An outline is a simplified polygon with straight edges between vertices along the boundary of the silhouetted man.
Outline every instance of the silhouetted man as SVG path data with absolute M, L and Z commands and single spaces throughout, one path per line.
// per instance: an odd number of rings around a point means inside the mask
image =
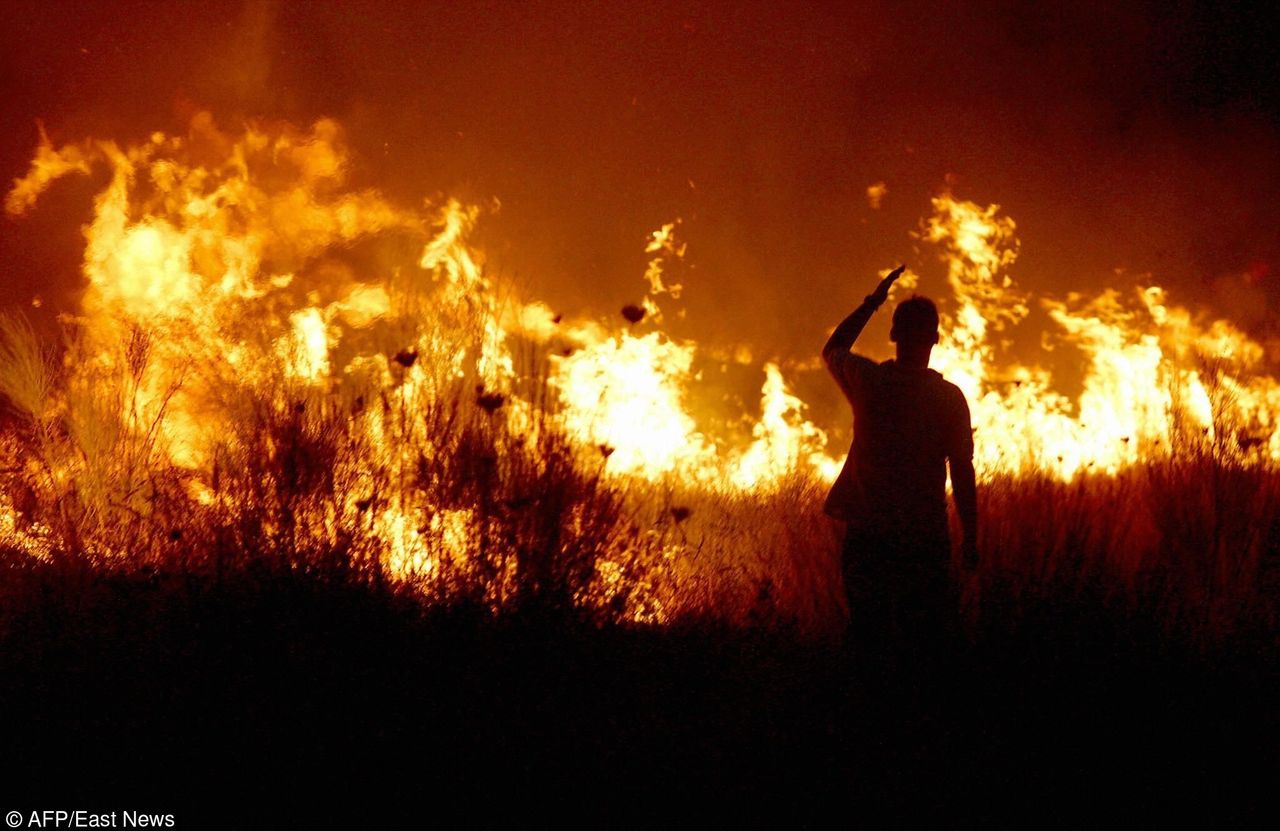
M 889 289 L 906 267 L 900 267 L 885 277 L 873 293 L 837 327 L 823 349 L 823 358 L 853 408 L 854 436 L 849 456 L 826 501 L 826 513 L 848 524 L 843 553 L 845 586 L 850 605 L 852 642 L 873 669 L 913 670 L 911 664 L 936 660 L 939 648 L 956 628 L 957 604 L 948 573 L 950 554 L 945 486 L 948 466 L 963 531 L 962 562 L 967 570 L 976 566 L 977 515 L 972 436 L 968 405 L 961 390 L 927 367 L 931 351 L 938 340 L 938 313 L 932 301 L 918 295 L 899 304 L 894 313 L 890 339 L 896 344 L 897 358 L 879 363 L 849 351 L 872 315 L 887 300 Z

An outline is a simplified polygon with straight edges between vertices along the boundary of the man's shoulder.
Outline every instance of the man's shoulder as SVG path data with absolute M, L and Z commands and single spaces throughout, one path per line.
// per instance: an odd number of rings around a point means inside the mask
M 937 398 L 953 406 L 961 404 L 967 406 L 967 397 L 959 386 L 945 378 L 942 374 L 930 368 L 927 375 L 928 383 L 935 391 Z
M 947 380 L 937 371 L 931 368 L 922 368 L 899 365 L 895 359 L 891 358 L 874 365 L 886 373 L 894 373 L 896 377 L 901 378 L 911 383 L 940 391 L 950 395 L 952 391 L 959 393 L 959 388 Z
M 941 400 L 953 411 L 958 414 L 962 411 L 967 415 L 969 408 L 969 403 L 966 395 L 959 386 L 943 377 L 941 374 L 937 374 L 937 384 Z
M 963 398 L 964 394 L 960 387 L 953 382 L 948 380 L 938 372 L 931 370 L 936 375 L 936 383 L 950 396 Z

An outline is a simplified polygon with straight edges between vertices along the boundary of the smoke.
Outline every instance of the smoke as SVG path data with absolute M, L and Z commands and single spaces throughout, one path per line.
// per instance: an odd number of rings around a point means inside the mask
M 646 234 L 679 216 L 687 245 L 683 319 L 668 311 L 669 327 L 713 345 L 749 343 L 760 360 L 803 361 L 884 266 L 904 260 L 922 274 L 921 291 L 943 294 L 943 270 L 910 234 L 945 181 L 963 198 L 998 203 L 1016 220 L 1024 247 L 1014 275 L 1028 290 L 1088 291 L 1151 274 L 1181 303 L 1207 305 L 1259 331 L 1274 325 L 1280 252 L 1280 136 L 1272 54 L 1261 25 L 1244 11 L 1158 4 L 869 4 L 853 9 L 817 4 L 581 3 L 329 4 L 234 2 L 177 5 L 128 0 L 112 4 L 44 3 L 13 10 L 0 49 L 5 90 L 0 158 L 9 180 L 25 172 L 42 120 L 56 145 L 89 135 L 131 138 L 181 128 L 195 107 L 212 109 L 223 123 L 240 118 L 341 121 L 357 152 L 352 175 L 407 202 L 446 193 L 503 206 L 482 224 L 490 264 L 560 310 L 606 315 L 643 297 Z M 67 184 L 31 219 L 4 221 L 0 249 L 7 304 L 51 297 L 50 309 L 75 303 L 88 185 Z M 868 187 L 885 189 L 873 208 Z
M 247 3 L 233 25 L 226 50 L 213 53 L 208 58 L 208 67 L 205 75 L 224 87 L 221 97 L 240 102 L 246 107 L 254 109 L 269 109 L 279 105 L 278 92 L 272 85 L 272 56 L 279 38 L 275 31 L 277 3 L 258 0 L 258 2 Z

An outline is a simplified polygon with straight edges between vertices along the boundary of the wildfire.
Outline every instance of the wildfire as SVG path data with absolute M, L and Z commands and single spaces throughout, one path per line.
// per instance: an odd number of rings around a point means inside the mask
M 760 410 L 745 446 L 731 446 L 700 424 L 694 404 L 699 344 L 664 334 L 659 300 L 677 300 L 683 287 L 670 276 L 687 249 L 677 220 L 653 232 L 647 244 L 646 295 L 626 324 L 556 317 L 547 305 L 495 284 L 468 238 L 482 211 L 453 201 L 413 209 L 345 184 L 350 161 L 337 123 L 321 120 L 309 130 L 256 126 L 229 135 L 204 113 L 185 136 L 156 135 L 134 147 L 96 139 L 55 149 L 43 134 L 30 170 L 8 193 L 6 211 L 23 215 L 59 177 L 107 172 L 86 236 L 84 304 L 58 390 L 39 388 L 19 339 L 5 341 L 0 387 L 49 436 L 70 434 L 72 444 L 47 443 L 46 486 L 73 481 L 81 499 L 95 487 L 109 490 L 102 502 L 146 513 L 147 472 L 166 467 L 185 479 L 193 505 L 213 510 L 230 498 L 220 483 L 229 461 L 258 451 L 245 428 L 264 406 L 301 440 L 341 448 L 338 457 L 290 460 L 294 476 L 319 475 L 340 498 L 322 508 L 308 532 L 337 544 L 347 526 L 363 528 L 395 573 L 420 578 L 450 561 L 484 567 L 473 541 L 489 533 L 484 511 L 445 490 L 429 498 L 409 487 L 465 464 L 468 479 L 500 491 L 505 435 L 528 451 L 554 433 L 566 435 L 583 470 L 618 480 L 677 481 L 708 492 L 755 493 L 797 476 L 831 481 L 843 462 L 773 362 L 764 363 Z M 1161 288 L 1037 300 L 1058 329 L 1045 337 L 1080 350 L 1086 367 L 1079 397 L 1055 392 L 1050 371 L 1000 358 L 996 335 L 1025 323 L 1033 302 L 1011 279 L 1018 252 L 1015 222 L 993 205 L 985 208 L 942 194 L 919 234 L 944 260 L 951 293 L 933 366 L 963 389 L 971 405 L 980 473 L 1044 471 L 1066 480 L 1086 470 L 1110 473 L 1196 440 L 1245 460 L 1280 462 L 1280 383 L 1261 370 L 1262 348 L 1224 320 L 1205 323 L 1169 302 Z M 534 344 L 547 354 L 545 385 L 531 384 L 516 344 Z M 463 445 L 447 445 L 440 431 L 460 422 L 459 402 L 470 402 Z M 514 516 L 528 496 L 513 493 L 498 507 Z M 614 583 L 626 558 L 623 544 L 606 569 Z M 268 527 L 276 533 L 300 534 L 289 515 Z M 812 321 L 815 349 L 832 320 Z
M 1085 468 L 1113 474 L 1125 466 L 1207 440 L 1218 440 L 1217 452 L 1274 463 L 1280 460 L 1275 404 L 1280 385 L 1260 368 L 1261 347 L 1224 320 L 1199 327 L 1186 309 L 1167 306 L 1163 289 L 1152 285 L 1128 295 L 1109 289 L 1097 298 L 1043 298 L 1039 301 L 1062 331 L 1051 334 L 1056 342 L 1076 346 L 1086 359 L 1082 393 L 1074 401 L 1053 390 L 1047 371 L 1014 363 L 996 366 L 991 334 L 1022 322 L 1029 313 L 1026 294 L 1016 290 L 1008 273 L 1019 253 L 1014 221 L 998 215 L 998 206 L 983 208 L 945 195 L 934 199 L 934 214 L 925 225 L 924 238 L 941 246 L 957 308 L 944 323 L 944 339 L 934 353 L 932 366 L 963 389 L 973 412 L 979 470 L 1021 472 L 1041 469 L 1067 480 Z

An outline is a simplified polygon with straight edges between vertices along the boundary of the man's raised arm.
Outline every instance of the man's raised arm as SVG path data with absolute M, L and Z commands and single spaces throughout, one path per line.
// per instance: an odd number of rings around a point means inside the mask
M 864 299 L 863 303 L 842 321 L 836 328 L 824 346 L 822 354 L 829 367 L 835 357 L 847 354 L 874 312 L 887 300 L 889 290 L 893 283 L 905 271 L 905 265 L 901 265 L 885 277 L 873 292 Z

